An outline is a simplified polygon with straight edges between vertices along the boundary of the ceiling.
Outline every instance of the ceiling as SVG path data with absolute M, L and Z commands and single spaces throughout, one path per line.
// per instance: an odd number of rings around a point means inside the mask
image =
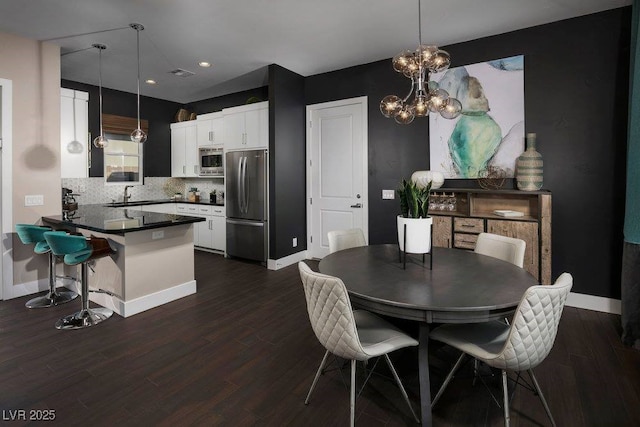
M 412 0 L 57 0 L 0 0 L 0 31 L 57 44 L 61 47 L 61 71 L 63 79 L 98 85 L 98 50 L 90 47 L 94 42 L 108 45 L 103 54 L 103 85 L 109 88 L 136 93 L 136 33 L 128 24 L 141 23 L 146 29 L 140 33 L 141 55 L 141 93 L 147 96 L 185 103 L 261 86 L 267 83 L 266 66 L 274 63 L 302 75 L 307 76 L 389 58 L 405 49 L 415 49 L 418 43 L 418 0 Z M 633 0 L 422 0 L 422 42 L 443 46 L 628 5 Z M 168 72 L 178 68 L 194 72 L 191 77 L 176 77 Z M 210 68 L 199 68 L 198 61 L 207 61 L 213 64 Z M 149 77 L 158 83 L 153 86 L 143 83 Z

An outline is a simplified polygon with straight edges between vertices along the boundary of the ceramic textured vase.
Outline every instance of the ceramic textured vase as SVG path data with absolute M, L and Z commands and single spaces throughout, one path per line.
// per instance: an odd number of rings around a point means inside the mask
M 432 183 L 431 189 L 436 189 L 440 188 L 443 184 L 445 180 L 443 172 L 433 171 L 428 171 L 417 171 L 412 174 L 411 179 L 419 188 L 426 188 L 430 180 Z
M 543 183 L 543 160 L 541 154 L 537 152 L 535 147 L 536 137 L 536 133 L 528 133 L 526 136 L 526 151 L 519 156 L 516 162 L 516 182 L 518 190 L 529 191 L 541 190 Z

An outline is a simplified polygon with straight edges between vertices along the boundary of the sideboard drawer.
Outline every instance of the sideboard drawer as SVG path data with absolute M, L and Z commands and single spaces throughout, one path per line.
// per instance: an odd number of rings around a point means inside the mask
M 465 218 L 456 217 L 454 220 L 454 231 L 458 232 L 479 233 L 484 232 L 484 220 L 477 218 Z
M 477 239 L 478 235 L 474 234 L 456 233 L 454 235 L 454 247 L 456 248 L 471 249 L 475 249 Z

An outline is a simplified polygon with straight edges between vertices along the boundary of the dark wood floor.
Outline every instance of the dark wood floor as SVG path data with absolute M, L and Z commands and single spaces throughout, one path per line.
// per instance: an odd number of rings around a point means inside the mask
M 54 409 L 56 419 L 47 425 L 130 425 L 313 426 L 348 425 L 348 394 L 339 371 L 328 372 L 320 380 L 310 406 L 302 403 L 324 351 L 313 335 L 306 312 L 304 297 L 296 265 L 278 271 L 197 251 L 196 262 L 197 294 L 126 319 L 117 316 L 94 328 L 78 331 L 55 331 L 54 320 L 77 309 L 77 302 L 51 309 L 29 310 L 24 307 L 27 297 L 0 303 L 0 425 L 25 425 L 24 421 L 7 421 L 14 410 Z M 620 316 L 570 308 L 565 309 L 555 345 L 548 359 L 535 370 L 559 426 L 640 426 L 640 353 L 620 344 Z M 502 414 L 482 385 L 471 386 L 470 379 L 462 375 L 455 379 L 434 411 L 434 426 L 502 426 Z M 357 401 L 357 424 L 361 426 L 415 425 L 394 384 L 376 375 Z M 512 403 L 512 426 L 549 425 L 538 398 L 522 388 L 517 388 Z M 396 354 L 394 359 L 417 409 L 416 352 L 409 350 Z M 451 349 L 433 346 L 432 384 L 436 388 L 449 361 L 457 356 Z

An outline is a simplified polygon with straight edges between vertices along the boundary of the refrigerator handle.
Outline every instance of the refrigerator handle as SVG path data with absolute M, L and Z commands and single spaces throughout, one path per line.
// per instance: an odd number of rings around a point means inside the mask
M 244 194 L 244 210 L 245 208 L 244 214 L 248 213 L 249 206 L 248 194 L 250 194 L 250 192 L 248 188 L 249 182 L 248 182 L 246 177 L 247 171 L 247 158 L 245 155 L 244 160 L 243 182 Z
M 242 192 L 240 195 L 240 210 L 243 214 L 247 213 L 246 197 L 247 191 L 247 158 L 243 156 L 240 159 L 241 164 L 240 168 L 242 176 L 240 178 L 240 184 L 242 187 Z
M 226 224 L 239 225 L 255 227 L 263 227 L 266 225 L 262 222 L 255 222 L 240 220 L 241 221 L 237 220 L 226 219 Z
M 238 202 L 237 202 L 241 213 L 243 209 L 242 202 L 243 198 L 242 191 L 242 157 L 239 157 L 238 162 L 237 176 L 236 187 L 237 185 Z

